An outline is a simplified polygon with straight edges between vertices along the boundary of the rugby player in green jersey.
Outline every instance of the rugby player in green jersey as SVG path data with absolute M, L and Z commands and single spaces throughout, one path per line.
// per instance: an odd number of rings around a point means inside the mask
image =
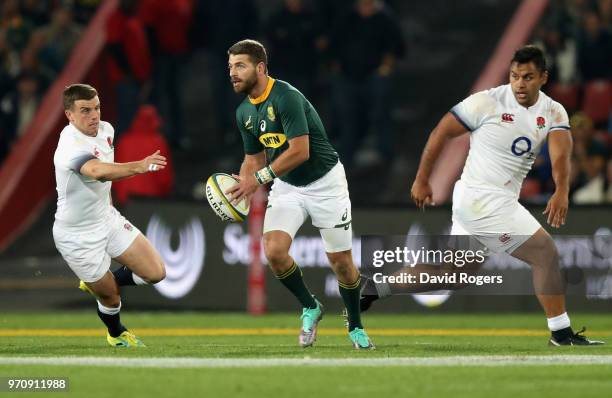
M 301 303 L 303 310 L 299 342 L 302 347 L 312 346 L 316 338 L 317 326 L 323 315 L 323 306 L 309 291 L 303 280 L 301 271 L 289 253 L 290 246 L 297 231 L 309 215 L 314 226 L 319 228 L 330 264 L 337 275 L 340 293 L 347 309 L 349 337 L 356 349 L 374 348 L 361 323 L 359 303 L 360 295 L 360 275 L 352 260 L 351 205 L 344 168 L 336 152 L 330 143 L 320 118 L 312 104 L 295 88 L 286 82 L 268 76 L 267 54 L 263 44 L 253 40 L 243 40 L 230 47 L 228 65 L 231 82 L 235 93 L 248 95 L 236 110 L 236 121 L 243 140 L 245 157 L 240 170 L 239 183 L 227 191 L 235 203 L 252 195 L 260 185 L 272 183 L 263 229 L 264 252 L 275 275 Z

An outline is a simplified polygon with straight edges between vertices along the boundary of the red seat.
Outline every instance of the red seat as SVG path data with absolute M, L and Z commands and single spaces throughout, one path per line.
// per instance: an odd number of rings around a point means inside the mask
M 607 122 L 612 108 L 612 81 L 604 80 L 596 80 L 586 83 L 584 93 L 584 97 L 582 107 L 585 113 L 596 123 L 600 123 Z
M 578 85 L 571 84 L 567 84 L 555 83 L 548 88 L 547 92 L 550 97 L 556 101 L 561 103 L 570 113 L 577 109 L 578 105 L 579 89 Z

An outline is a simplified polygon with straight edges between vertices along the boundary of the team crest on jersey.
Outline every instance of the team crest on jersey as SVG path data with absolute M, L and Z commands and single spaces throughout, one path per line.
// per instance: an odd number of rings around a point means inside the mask
M 269 120 L 273 122 L 274 122 L 276 118 L 272 104 L 267 107 L 267 115 Z
M 499 238 L 499 240 L 501 243 L 505 243 L 507 242 L 511 239 L 511 235 L 507 233 L 503 233 Z
M 99 158 L 100 154 L 99 150 L 98 150 L 97 146 L 95 147 L 94 148 L 93 155 L 97 158 Z
M 112 138 L 108 136 L 107 137 L 107 142 L 110 148 L 110 149 L 114 149 L 113 142 Z
M 286 136 L 281 133 L 268 133 L 260 136 L 259 140 L 265 147 L 270 148 L 278 148 L 282 146 L 286 141 Z
M 538 130 L 539 129 L 541 129 L 545 127 L 546 122 L 544 117 L 539 116 L 536 120 Z
M 252 125 L 252 117 L 250 114 L 247 120 L 244 125 L 247 130 L 250 129 L 251 129 Z

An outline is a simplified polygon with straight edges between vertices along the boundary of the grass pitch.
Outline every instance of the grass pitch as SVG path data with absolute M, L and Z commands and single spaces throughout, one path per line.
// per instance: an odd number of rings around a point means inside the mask
M 87 397 L 125 396 L 132 397 L 186 397 L 195 396 L 216 397 L 299 396 L 336 397 L 343 395 L 370 397 L 376 394 L 389 394 L 438 397 L 448 393 L 458 397 L 522 396 L 520 397 L 608 396 L 612 390 L 612 346 L 551 348 L 546 345 L 548 334 L 544 319 L 540 314 L 526 315 L 370 315 L 363 317 L 366 328 L 377 347 L 375 351 L 356 351 L 352 349 L 339 316 L 327 313 L 321 324 L 316 345 L 305 350 L 297 346 L 299 320 L 296 314 L 253 317 L 236 314 L 162 313 L 122 313 L 122 321 L 148 345 L 142 349 L 116 349 L 106 345 L 105 333 L 93 311 L 86 312 L 3 314 L 0 318 L 0 376 L 21 377 L 69 377 L 69 392 L 48 392 L 54 396 Z M 575 314 L 571 317 L 574 329 L 586 324 L 589 337 L 612 342 L 612 316 Z M 40 396 L 40 392 L 18 394 Z

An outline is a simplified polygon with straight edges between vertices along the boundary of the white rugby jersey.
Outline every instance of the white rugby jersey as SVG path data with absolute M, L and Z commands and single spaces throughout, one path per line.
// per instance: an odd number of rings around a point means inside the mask
M 61 132 L 57 148 L 54 155 L 54 160 L 56 180 L 56 188 L 58 196 L 57 209 L 55 216 L 56 224 L 64 228 L 77 228 L 88 229 L 104 226 L 111 207 L 109 195 L 111 188 L 111 182 L 101 182 L 80 174 L 80 168 L 89 160 L 97 158 L 104 162 L 114 162 L 114 129 L 109 122 L 100 121 L 98 132 L 94 138 L 84 134 L 71 124 L 67 125 Z
M 562 106 L 540 91 L 537 102 L 529 108 L 525 108 L 516 101 L 509 84 L 473 94 L 452 108 L 451 112 L 471 132 L 469 153 L 460 179 L 469 187 L 505 192 L 518 197 L 524 179 L 531 168 L 549 132 L 555 130 L 570 130 L 567 112 Z

